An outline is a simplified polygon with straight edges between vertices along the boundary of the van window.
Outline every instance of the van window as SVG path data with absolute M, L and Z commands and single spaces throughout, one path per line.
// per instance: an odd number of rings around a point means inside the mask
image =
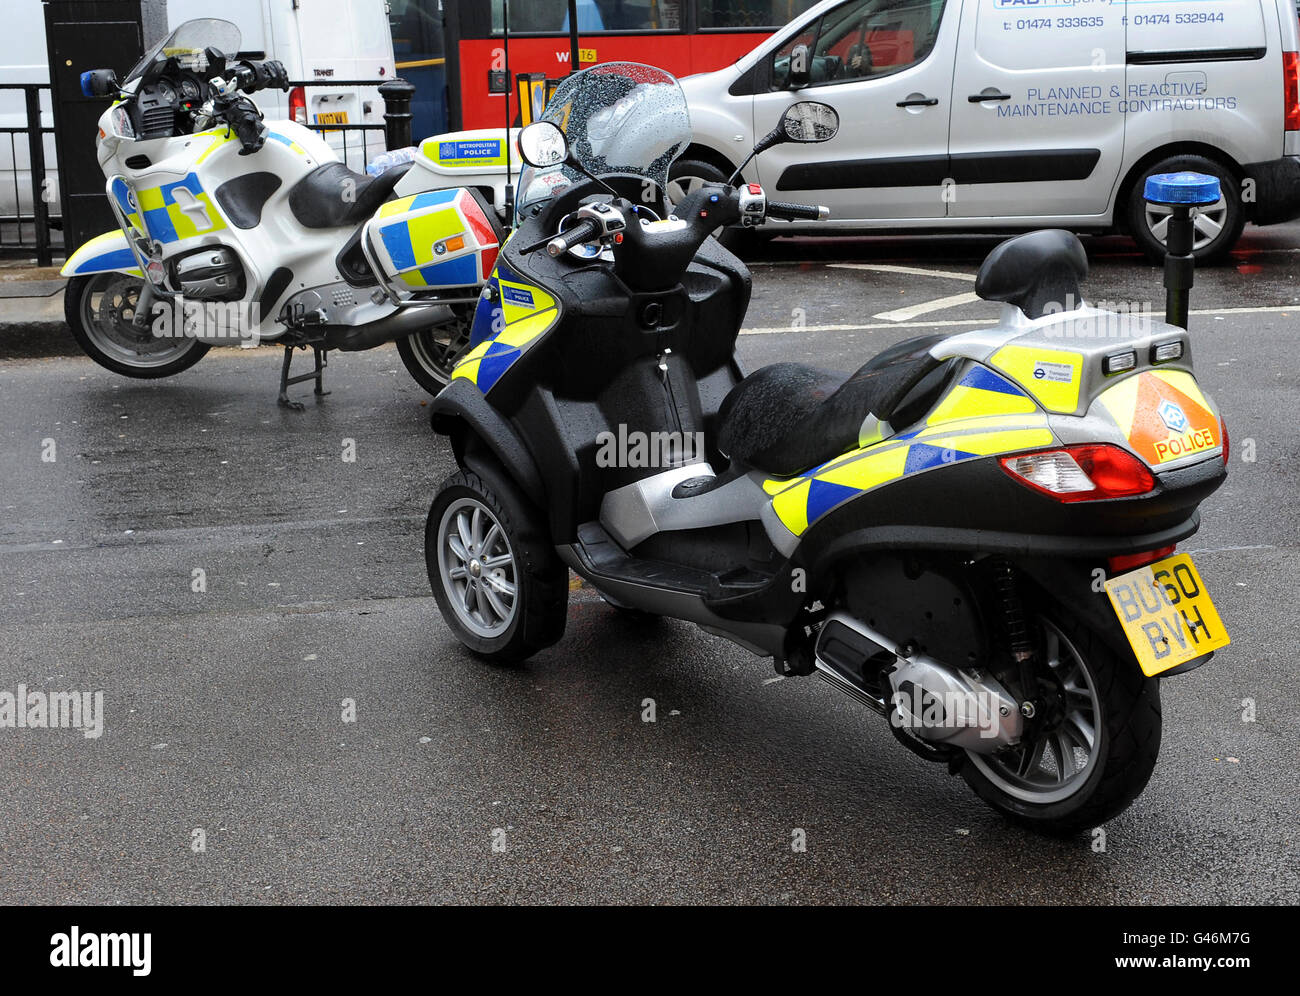
M 853 0 L 826 13 L 804 32 L 789 41 L 774 54 L 772 70 L 773 89 L 783 89 L 788 86 L 790 52 L 800 43 L 810 48 L 810 86 L 825 85 L 887 76 L 924 61 L 933 49 L 947 0 Z
M 1145 0 L 1128 0 L 1129 21 L 1127 47 L 1129 52 L 1138 53 L 1239 50 L 1261 49 L 1267 45 L 1260 0 L 1217 0 L 1213 3 L 1192 2 L 1175 5 L 1171 8 Z

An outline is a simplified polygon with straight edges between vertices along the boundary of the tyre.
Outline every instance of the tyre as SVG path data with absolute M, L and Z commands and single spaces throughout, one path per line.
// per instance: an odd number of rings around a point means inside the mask
M 671 166 L 666 194 L 670 206 L 677 204 L 705 183 L 726 183 L 729 178 L 717 167 L 703 160 L 679 159 Z M 766 238 L 753 229 L 732 227 L 715 230 L 714 235 L 723 246 L 736 255 L 744 255 L 760 247 L 766 242 Z
M 404 366 L 419 385 L 428 392 L 435 395 L 449 382 L 455 365 L 468 349 L 474 311 L 457 309 L 455 320 L 444 325 L 414 333 L 397 341 L 396 345 Z
M 1164 263 L 1166 231 L 1170 214 L 1170 208 L 1148 205 L 1143 198 L 1146 178 L 1157 174 L 1190 171 L 1216 176 L 1220 182 L 1223 197 L 1214 205 L 1193 210 L 1194 230 L 1193 254 L 1198 263 L 1210 263 L 1222 259 L 1235 245 L 1243 230 L 1245 215 L 1239 180 L 1231 171 L 1213 160 L 1201 156 L 1183 155 L 1161 160 L 1140 173 L 1129 191 L 1127 209 L 1127 226 L 1141 250 L 1156 263 Z
M 1037 633 L 1038 660 L 1045 664 L 1058 690 L 1057 696 L 1043 696 L 1041 724 L 1030 728 L 1022 744 L 990 756 L 967 752 L 960 769 L 965 780 L 982 799 L 1020 825 L 1048 835 L 1067 836 L 1099 826 L 1127 808 L 1146 786 L 1156 762 L 1162 735 L 1158 680 L 1146 677 L 1130 655 L 1117 653 L 1106 639 L 1066 611 L 1055 608 L 1050 615 L 1042 612 L 1031 622 Z
M 461 471 L 448 478 L 431 505 L 425 531 L 425 556 L 432 591 L 443 617 L 458 639 L 475 654 L 497 663 L 520 661 L 557 642 L 564 633 L 568 599 L 567 572 L 550 544 L 549 535 L 535 508 L 504 479 L 489 481 L 477 473 Z
M 188 336 L 160 338 L 155 336 L 149 325 L 139 329 L 133 322 L 143 284 L 143 278 L 115 272 L 71 278 L 65 289 L 64 305 L 66 320 L 78 344 L 92 360 L 113 372 L 134 378 L 149 379 L 167 377 L 187 369 L 197 363 L 210 348 L 207 344 Z

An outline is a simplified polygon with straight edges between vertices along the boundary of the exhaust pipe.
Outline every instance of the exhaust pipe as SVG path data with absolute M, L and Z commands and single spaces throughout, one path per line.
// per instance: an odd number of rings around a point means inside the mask
M 448 305 L 426 305 L 401 308 L 388 317 L 359 326 L 325 326 L 326 348 L 344 351 L 362 351 L 451 321 L 456 317 Z

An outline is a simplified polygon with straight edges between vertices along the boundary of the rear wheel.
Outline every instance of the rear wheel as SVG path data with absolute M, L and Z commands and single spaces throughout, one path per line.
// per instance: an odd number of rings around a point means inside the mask
M 458 639 L 473 652 L 494 662 L 519 661 L 558 641 L 564 633 L 568 599 L 567 572 L 550 545 L 549 535 L 535 509 L 505 480 L 488 481 L 476 473 L 460 471 L 448 478 L 433 501 L 426 524 L 425 557 L 432 590 L 443 617 Z
M 71 278 L 65 289 L 65 317 L 75 339 L 86 354 L 98 364 L 116 373 L 135 378 L 150 379 L 173 375 L 191 367 L 203 357 L 209 346 L 195 338 L 183 335 L 156 337 L 149 322 L 140 328 L 134 321 L 143 286 L 143 278 L 115 272 Z
M 1138 176 L 1130 191 L 1127 214 L 1128 227 L 1138 245 L 1154 262 L 1162 263 L 1165 255 L 1168 225 L 1172 209 L 1146 203 L 1143 196 L 1146 179 L 1157 174 L 1191 171 L 1209 175 L 1219 178 L 1222 194 L 1217 204 L 1193 209 L 1193 254 L 1198 263 L 1209 263 L 1221 259 L 1233 248 L 1240 236 L 1245 223 L 1245 213 L 1238 179 L 1231 171 L 1213 160 L 1201 156 L 1185 155 L 1165 159 L 1150 166 Z
M 1018 823 L 1042 833 L 1064 836 L 1100 825 L 1123 811 L 1142 792 L 1155 766 L 1160 743 L 1161 723 L 1158 680 L 1145 677 L 1132 657 L 1116 653 L 1102 636 L 1068 613 L 1055 610 L 1036 618 L 1038 660 L 1056 692 L 1040 697 L 1039 715 L 1029 723 L 1022 744 L 989 756 L 967 752 L 960 772 L 978 796 Z
M 453 320 L 443 325 L 411 334 L 397 341 L 396 345 L 404 366 L 420 386 L 434 396 L 450 381 L 455 365 L 468 350 L 473 310 L 458 310 Z

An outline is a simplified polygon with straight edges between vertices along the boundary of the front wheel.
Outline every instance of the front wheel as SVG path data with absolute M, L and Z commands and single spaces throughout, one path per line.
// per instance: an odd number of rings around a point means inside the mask
M 1158 680 L 1144 676 L 1132 656 L 1117 654 L 1105 640 L 1076 617 L 1061 611 L 1036 617 L 1038 660 L 1054 691 L 1041 697 L 1039 717 L 1029 723 L 1023 743 L 990 756 L 967 752 L 961 770 L 963 777 L 981 798 L 1016 822 L 1041 833 L 1064 836 L 1099 826 L 1124 810 L 1144 789 L 1154 769 L 1162 736 Z
M 550 544 L 549 536 L 535 508 L 504 480 L 490 482 L 478 474 L 461 470 L 446 480 L 431 506 L 425 532 L 426 563 L 433 594 L 446 623 L 465 646 L 480 656 L 499 663 L 522 660 L 560 640 L 565 628 L 568 596 L 567 572 Z
M 187 369 L 199 361 L 208 350 L 208 345 L 190 336 L 156 337 L 149 323 L 139 327 L 134 321 L 143 286 L 143 278 L 116 272 L 108 272 L 70 279 L 65 289 L 65 317 L 75 339 L 86 354 L 98 364 L 116 373 L 135 378 L 148 379 L 167 377 Z
M 455 318 L 446 324 L 414 333 L 396 341 L 397 348 L 405 368 L 424 390 L 436 396 L 449 382 L 456 363 L 468 351 L 473 311 L 466 313 L 457 310 Z

